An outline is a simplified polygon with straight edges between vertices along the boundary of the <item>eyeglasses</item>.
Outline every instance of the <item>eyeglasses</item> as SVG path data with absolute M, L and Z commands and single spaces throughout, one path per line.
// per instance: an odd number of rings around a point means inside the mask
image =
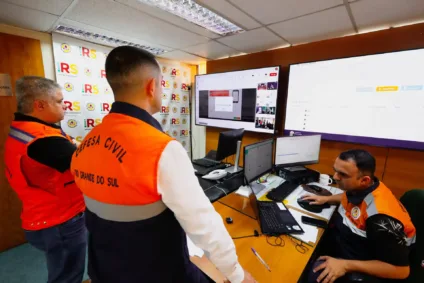
M 304 254 L 309 251 L 309 248 L 306 246 L 305 246 L 303 242 L 294 238 L 290 236 L 288 236 L 291 241 L 295 246 L 296 250 L 300 253 Z

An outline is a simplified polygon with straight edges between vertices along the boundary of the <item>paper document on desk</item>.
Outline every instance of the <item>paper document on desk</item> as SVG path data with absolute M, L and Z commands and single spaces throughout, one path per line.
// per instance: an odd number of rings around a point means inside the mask
M 302 223 L 301 218 L 303 216 L 308 216 L 294 209 L 289 208 L 289 212 L 290 212 L 297 222 L 302 228 L 304 232 L 303 234 L 297 234 L 289 235 L 300 240 L 305 243 L 314 245 L 316 243 L 318 235 L 318 228 L 313 226 Z
M 306 191 L 300 186 L 294 190 L 287 198 L 284 202 L 285 204 L 291 208 L 294 208 L 302 212 L 316 217 L 324 220 L 329 221 L 333 214 L 337 206 L 333 205 L 329 207 L 331 208 L 323 209 L 321 213 L 316 213 L 308 211 L 304 209 L 297 203 L 297 199 L 303 196 L 307 195 L 311 195 L 312 194 Z M 315 183 L 308 183 L 311 185 L 316 185 L 326 189 L 330 191 L 333 195 L 342 193 L 343 191 L 337 188 L 329 186 L 322 185 L 314 182 Z
M 256 194 L 256 196 L 258 200 L 262 198 L 264 195 L 265 197 L 267 193 L 273 189 L 274 189 L 279 186 L 279 185 L 285 181 L 284 179 L 278 176 L 274 175 L 270 175 L 267 179 L 267 182 L 262 184 L 263 185 L 266 187 Z
M 192 241 L 187 235 L 187 245 L 189 253 L 190 256 L 194 256 L 201 257 L 204 255 L 204 251 L 195 245 Z

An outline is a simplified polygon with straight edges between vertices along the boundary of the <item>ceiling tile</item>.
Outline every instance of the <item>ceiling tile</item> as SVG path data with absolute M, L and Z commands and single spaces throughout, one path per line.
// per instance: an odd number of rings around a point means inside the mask
M 24 0 L 2 0 L 2 1 L 33 9 L 40 11 L 43 11 L 52 14 L 57 15 L 61 15 L 65 10 L 72 2 L 74 0 L 30 0 L 32 1 Z
M 178 50 L 173 51 L 169 52 L 163 54 L 157 57 L 174 60 L 187 63 L 190 64 L 197 65 L 201 63 L 206 62 L 206 59 Z
M 269 24 L 297 17 L 322 10 L 339 5 L 343 5 L 343 0 L 260 0 L 262 1 L 254 0 L 228 0 L 235 4 L 263 24 Z
M 39 31 L 47 31 L 54 23 L 59 17 L 43 12 L 34 10 L 11 4 L 4 2 L 0 2 L 0 22 L 3 23 L 28 29 Z
M 217 40 L 233 48 L 247 53 L 252 52 L 256 52 L 266 50 L 287 44 L 286 42 L 274 34 L 266 28 L 257 29 L 234 35 L 222 38 Z
M 259 23 L 227 1 L 225 0 L 198 0 L 196 2 L 206 7 L 222 16 L 228 20 L 248 30 L 257 28 L 261 26 Z
M 351 33 L 355 32 L 347 12 L 346 8 L 343 6 L 294 19 L 268 26 L 291 43 L 296 44 L 309 42 L 342 36 Z M 327 20 L 331 18 L 331 21 Z
M 395 25 L 411 22 L 419 20 L 424 20 L 424 0 L 410 0 L 406 1 L 390 0 L 362 0 L 350 4 L 354 18 L 360 31 L 365 30 L 372 29 L 383 26 L 389 27 Z
M 150 42 L 129 36 L 123 35 L 124 34 L 114 32 L 78 22 L 67 19 L 60 20 L 60 24 L 66 26 L 83 30 L 94 33 L 97 33 L 103 35 L 107 35 L 111 37 L 125 41 L 131 42 L 137 44 L 164 49 L 166 51 L 170 51 L 174 49 L 168 47 Z
M 217 38 L 221 36 L 202 27 L 192 23 L 179 17 L 155 7 L 145 4 L 141 3 L 136 0 L 115 0 L 115 1 L 136 9 L 140 11 L 148 14 L 154 17 L 156 17 L 173 24 L 200 35 L 205 36 L 211 38 Z
M 198 55 L 205 58 L 214 59 L 221 58 L 225 56 L 231 56 L 239 53 L 240 52 L 233 49 L 219 43 L 215 41 L 210 41 L 210 42 L 186 48 L 183 50 L 190 53 Z
M 144 40 L 166 46 L 177 48 L 182 48 L 206 42 L 210 39 L 187 31 L 141 12 L 135 9 L 116 2 L 100 0 L 85 0 L 79 2 L 74 8 L 66 17 L 66 18 L 79 22 L 115 32 L 121 34 Z

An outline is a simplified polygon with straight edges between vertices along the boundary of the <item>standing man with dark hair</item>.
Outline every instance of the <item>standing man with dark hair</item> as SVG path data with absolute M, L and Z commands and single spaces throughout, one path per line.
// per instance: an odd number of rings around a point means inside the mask
M 5 145 L 5 153 L 6 175 L 11 187 L 15 190 L 23 205 L 21 216 L 23 229 L 29 243 L 46 254 L 49 283 L 82 283 L 85 265 L 86 247 L 87 238 L 84 217 L 85 206 L 81 192 L 77 187 L 70 171 L 70 163 L 76 147 L 72 139 L 61 130 L 56 124 L 64 118 L 63 95 L 60 86 L 52 80 L 39 77 L 23 77 L 16 82 L 17 112 L 11 125 L 9 135 Z
M 249 274 L 243 270 L 238 261 L 233 241 L 226 230 L 221 217 L 214 209 L 199 184 L 188 156 L 182 145 L 164 133 L 160 124 L 151 116 L 160 110 L 162 93 L 161 82 L 161 69 L 154 56 L 148 52 L 134 47 L 122 46 L 111 51 L 106 60 L 106 76 L 116 98 L 109 115 L 87 135 L 74 155 L 71 168 L 77 183 L 84 195 L 87 207 L 87 216 L 86 221 L 89 232 L 89 274 L 93 283 L 113 283 L 117 282 L 134 283 L 144 282 L 155 283 L 169 283 L 173 282 L 196 283 L 208 282 L 207 277 L 190 261 L 186 240 L 186 232 L 194 243 L 205 251 L 209 258 L 232 283 L 247 282 L 255 282 Z
M 322 204 L 327 203 L 340 205 L 334 219 L 334 229 L 330 229 L 329 234 L 330 256 L 326 255 L 320 258 L 314 268 L 315 275 L 311 277 L 310 282 L 344 282 L 345 275 L 349 273 L 362 273 L 368 276 L 370 282 L 380 282 L 377 278 L 392 279 L 403 279 L 409 276 L 409 247 L 415 239 L 415 229 L 406 210 L 389 189 L 374 176 L 376 164 L 375 158 L 365 150 L 350 150 L 340 154 L 334 164 L 334 179 L 344 193 L 327 197 L 323 196 L 308 196 L 304 199 L 314 200 L 313 204 Z

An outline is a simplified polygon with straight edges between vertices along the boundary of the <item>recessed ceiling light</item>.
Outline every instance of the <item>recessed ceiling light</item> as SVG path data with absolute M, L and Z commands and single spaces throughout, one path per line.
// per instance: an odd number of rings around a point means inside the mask
M 239 33 L 244 31 L 243 29 L 231 22 L 225 19 L 219 15 L 204 7 L 198 4 L 192 0 L 138 0 L 139 2 L 153 6 L 173 14 L 193 23 L 209 30 L 220 35 L 227 35 Z
M 55 32 L 73 37 L 84 40 L 112 47 L 125 46 L 125 45 L 137 47 L 148 51 L 156 55 L 164 54 L 166 50 L 160 48 L 152 47 L 123 40 L 104 35 L 92 32 L 82 30 L 77 28 L 69 27 L 61 25 L 58 25 L 55 30 Z

